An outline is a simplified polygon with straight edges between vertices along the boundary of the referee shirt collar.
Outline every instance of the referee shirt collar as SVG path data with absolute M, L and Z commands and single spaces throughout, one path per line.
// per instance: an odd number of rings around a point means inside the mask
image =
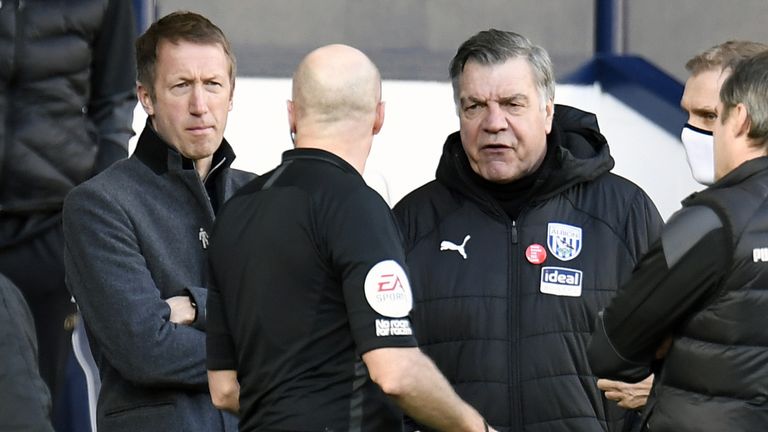
M 312 159 L 326 162 L 334 165 L 346 172 L 360 175 L 356 169 L 342 158 L 332 153 L 325 150 L 314 148 L 298 148 L 290 150 L 284 152 L 282 156 L 282 162 L 285 163 L 289 161 L 301 159 Z

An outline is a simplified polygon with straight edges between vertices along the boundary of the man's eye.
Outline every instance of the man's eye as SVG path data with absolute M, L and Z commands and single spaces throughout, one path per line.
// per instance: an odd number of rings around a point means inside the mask
M 509 113 L 514 113 L 519 111 L 524 108 L 524 104 L 518 101 L 513 101 L 509 100 L 511 101 L 505 101 L 501 103 L 500 102 L 500 107 L 505 111 Z
M 465 106 L 462 110 L 462 115 L 466 118 L 470 119 L 479 116 L 485 106 L 485 105 L 478 103 L 472 103 Z

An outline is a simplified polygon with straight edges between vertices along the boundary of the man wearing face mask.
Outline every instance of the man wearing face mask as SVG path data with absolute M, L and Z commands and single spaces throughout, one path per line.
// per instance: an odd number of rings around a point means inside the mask
M 690 75 L 685 85 L 681 106 L 688 114 L 688 121 L 683 128 L 681 136 L 688 162 L 695 180 L 704 185 L 711 185 L 714 181 L 713 138 L 712 132 L 717 116 L 715 109 L 719 100 L 719 93 L 721 86 L 730 73 L 728 66 L 768 49 L 768 45 L 749 41 L 729 41 L 710 48 L 698 54 L 689 60 L 685 66 Z
M 738 63 L 732 72 L 726 68 L 718 102 L 713 111 L 717 118 L 713 123 L 714 184 L 683 201 L 683 208 L 671 217 L 660 238 L 634 270 L 632 276 L 598 317 L 588 352 L 591 367 L 594 373 L 611 378 L 632 381 L 645 377 L 663 351 L 664 363 L 654 385 L 655 404 L 646 405 L 647 431 L 763 431 L 768 421 L 768 375 L 764 372 L 768 357 L 768 339 L 765 329 L 768 324 L 768 149 L 768 52 L 764 51 Z
M 717 118 L 716 110 L 721 85 L 730 74 L 731 70 L 727 65 L 732 65 L 745 58 L 750 57 L 768 48 L 765 44 L 748 41 L 729 41 L 710 48 L 698 54 L 689 60 L 685 66 L 691 75 L 686 82 L 683 96 L 681 100 L 681 106 L 688 114 L 688 122 L 684 125 L 681 136 L 692 175 L 696 181 L 706 186 L 714 183 L 713 129 Z M 600 379 L 597 386 L 605 391 L 607 397 L 612 397 L 625 383 L 604 379 Z

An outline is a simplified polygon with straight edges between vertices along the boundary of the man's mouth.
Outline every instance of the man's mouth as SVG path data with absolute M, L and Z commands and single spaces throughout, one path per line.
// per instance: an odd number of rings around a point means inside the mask
M 502 144 L 486 144 L 481 147 L 481 150 L 492 150 L 490 151 L 497 150 L 511 150 L 512 148 L 511 146 Z
M 203 134 L 207 133 L 213 129 L 212 126 L 193 126 L 195 127 L 190 127 L 186 129 L 189 132 L 196 135 L 199 134 Z

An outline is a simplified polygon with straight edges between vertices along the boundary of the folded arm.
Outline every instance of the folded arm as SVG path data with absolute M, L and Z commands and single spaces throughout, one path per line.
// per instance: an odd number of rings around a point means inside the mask
M 139 385 L 206 389 L 207 383 L 205 365 L 205 334 L 191 326 L 174 323 L 171 318 L 172 307 L 161 295 L 161 291 L 155 283 L 134 231 L 138 229 L 109 193 L 81 187 L 74 190 L 66 201 L 64 211 L 65 258 L 67 285 L 75 298 L 90 332 L 97 342 L 98 348 L 110 364 L 127 380 Z
M 588 355 L 593 372 L 600 377 L 630 382 L 639 382 L 651 374 L 651 364 L 656 358 L 656 354 L 681 323 L 703 304 L 716 296 L 719 283 L 729 259 L 730 246 L 723 226 L 718 216 L 710 208 L 698 206 L 684 209 L 673 216 L 665 228 L 659 241 L 654 244 L 635 269 L 629 281 L 621 287 L 612 301 L 600 315 L 588 349 Z

